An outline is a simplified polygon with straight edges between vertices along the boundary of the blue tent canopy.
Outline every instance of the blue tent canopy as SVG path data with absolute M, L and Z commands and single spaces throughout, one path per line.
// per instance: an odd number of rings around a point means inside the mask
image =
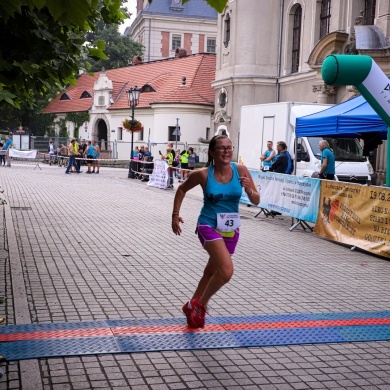
M 359 96 L 314 114 L 298 118 L 296 121 L 296 136 L 327 136 L 350 137 L 361 138 L 361 133 L 376 132 L 380 132 L 382 140 L 387 138 L 387 125 L 367 102 L 363 96 Z

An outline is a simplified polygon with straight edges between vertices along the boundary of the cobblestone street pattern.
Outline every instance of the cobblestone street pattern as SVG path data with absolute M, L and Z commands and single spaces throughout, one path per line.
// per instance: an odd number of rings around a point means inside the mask
M 32 165 L 13 164 L 12 168 L 0 168 L 0 184 L 8 204 L 3 206 L 0 218 L 2 227 L 0 257 L 0 316 L 7 319 L 0 327 L 18 323 L 68 322 L 107 319 L 149 319 L 182 317 L 181 307 L 194 290 L 207 258 L 194 233 L 196 219 L 202 204 L 201 192 L 196 188 L 186 196 L 181 213 L 185 221 L 182 237 L 176 237 L 169 229 L 174 192 L 150 188 L 145 183 L 127 178 L 127 170 L 102 168 L 100 175 L 73 174 L 65 176 L 63 168 L 43 166 L 41 171 Z M 390 389 L 390 341 L 375 342 L 308 344 L 250 348 L 171 351 L 47 358 L 0 363 L 4 375 L 0 379 L 0 389 L 44 390 L 109 389 L 265 389 Z M 242 207 L 241 238 L 234 258 L 235 274 L 231 282 L 212 299 L 209 311 L 212 316 L 377 311 L 390 310 L 390 261 L 323 240 L 300 228 L 288 231 L 292 219 L 285 217 L 266 218 L 262 213 L 258 218 L 252 218 L 259 209 Z

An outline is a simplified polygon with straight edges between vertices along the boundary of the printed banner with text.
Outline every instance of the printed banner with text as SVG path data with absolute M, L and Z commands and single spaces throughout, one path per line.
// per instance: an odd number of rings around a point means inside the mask
M 255 184 L 258 188 L 260 193 L 260 202 L 259 207 L 279 212 L 285 215 L 309 222 L 316 222 L 318 210 L 320 187 L 320 180 L 283 174 L 250 170 L 250 172 Z M 240 201 L 243 203 L 250 204 L 249 200 L 244 191 Z
M 369 187 L 356 184 L 346 184 L 338 182 L 322 181 L 321 186 L 321 193 L 320 210 L 315 229 L 315 233 L 320 236 L 339 242 L 357 247 L 382 256 L 390 257 L 390 189 L 379 187 L 369 186 Z
M 166 160 L 155 160 L 152 174 L 149 176 L 149 180 L 147 184 L 149 186 L 157 187 L 158 188 L 165 189 L 167 185 L 168 179 L 168 164 L 164 161 Z

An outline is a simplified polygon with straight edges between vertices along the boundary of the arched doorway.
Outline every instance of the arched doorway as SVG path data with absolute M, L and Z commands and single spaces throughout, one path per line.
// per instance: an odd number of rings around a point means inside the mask
M 101 148 L 101 150 L 107 150 L 108 147 L 107 142 L 108 135 L 107 126 L 105 121 L 101 119 L 98 123 L 97 125 L 98 133 L 98 142 Z

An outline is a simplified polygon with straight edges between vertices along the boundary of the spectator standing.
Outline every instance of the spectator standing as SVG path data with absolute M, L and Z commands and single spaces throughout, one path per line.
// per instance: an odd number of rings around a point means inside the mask
M 276 151 L 273 148 L 273 142 L 271 141 L 267 141 L 267 148 L 261 156 L 260 159 L 262 162 L 262 170 L 264 171 L 268 171 L 275 160 Z
M 92 147 L 92 142 L 90 141 L 87 142 L 87 147 L 85 151 L 85 154 L 87 158 L 87 170 L 86 174 L 91 174 L 92 172 L 93 161 L 95 153 L 95 149 L 93 145 Z
M 333 152 L 330 148 L 329 143 L 325 140 L 321 140 L 318 145 L 321 152 L 321 167 L 319 173 L 319 178 L 322 179 L 330 180 L 334 180 L 335 172 L 335 157 Z
M 172 165 L 174 169 L 174 173 L 175 177 L 179 177 L 180 178 L 179 170 L 180 168 L 181 162 L 180 149 L 176 149 L 174 156 L 173 162 Z
M 79 151 L 79 159 L 76 160 L 78 165 L 80 171 L 80 169 L 81 165 L 85 165 L 85 160 L 82 160 L 83 156 L 84 157 L 87 146 L 85 139 L 82 139 L 81 143 L 82 144 L 78 145 Z
M 72 139 L 70 143 L 68 148 L 69 162 L 66 170 L 65 173 L 68 174 L 70 173 L 70 169 L 73 167 L 75 167 L 77 173 L 80 173 L 80 170 L 77 164 L 76 163 L 76 156 L 78 156 L 79 155 L 78 146 L 75 139 Z
M 173 159 L 177 158 L 176 157 L 175 148 L 174 150 L 173 143 L 169 142 L 167 145 L 167 148 L 170 148 L 173 156 Z
M 197 156 L 192 147 L 191 146 L 188 150 L 189 155 L 188 158 L 188 168 L 190 171 L 194 169 L 195 169 L 196 165 L 196 158 Z
M 174 150 L 168 147 L 166 149 L 166 154 L 161 156 L 161 158 L 167 162 L 169 167 L 168 168 L 169 181 L 167 187 L 165 188 L 169 189 L 173 189 L 174 188 L 173 183 L 174 185 L 173 172 L 173 166 L 172 168 L 173 160 L 173 154 L 172 151 Z
M 180 173 L 181 181 L 183 182 L 187 179 L 188 167 L 188 160 L 189 154 L 188 150 L 183 150 L 180 155 Z
M 92 173 L 99 174 L 100 166 L 99 157 L 100 159 L 100 148 L 96 141 L 93 141 L 92 144 L 94 148 L 93 160 L 93 162 L 94 160 Z
M 67 156 L 68 154 L 68 149 L 64 143 L 62 143 L 60 149 L 59 147 L 58 153 L 61 158 L 60 160 L 59 158 L 59 163 L 64 166 L 65 165 L 64 160 L 64 156 Z
M 172 214 L 172 230 L 178 236 L 182 232 L 180 224 L 184 222 L 180 214 L 180 208 L 186 193 L 197 185 L 203 187 L 204 201 L 199 217 L 196 230 L 200 241 L 203 247 L 208 253 L 209 259 L 201 278 L 191 300 L 185 304 L 182 309 L 187 318 L 187 325 L 192 328 L 203 328 L 205 324 L 205 317 L 207 305 L 211 297 L 221 289 L 231 278 L 233 274 L 233 263 L 231 257 L 234 253 L 240 232 L 239 202 L 243 187 L 253 205 L 260 202 L 260 195 L 246 166 L 236 164 L 231 162 L 234 148 L 227 136 L 219 135 L 213 137 L 209 144 L 207 168 L 194 171 L 185 182 L 180 185 L 175 195 Z M 225 218 L 228 213 L 229 219 Z
M 291 156 L 287 150 L 287 146 L 285 142 L 283 141 L 278 141 L 277 144 L 277 149 L 278 153 L 275 158 L 275 160 L 272 164 L 269 170 L 273 172 L 287 174 L 291 174 L 292 172 L 293 165 Z
M 145 152 L 144 156 L 149 158 L 150 157 L 153 155 L 151 153 L 148 146 L 145 146 Z
M 54 161 L 55 156 L 54 158 L 55 151 L 54 153 L 54 142 L 51 140 L 50 140 L 48 149 L 49 157 L 49 165 L 51 166 L 53 161 Z
M 3 150 L 4 143 L 2 139 L 0 137 L 0 147 L 1 151 L 0 156 L 0 166 L 5 166 L 5 152 Z
M 6 152 L 5 156 L 7 164 L 7 167 L 11 167 L 11 159 L 9 156 L 9 149 L 11 148 L 12 144 L 12 140 L 9 135 L 6 135 L 5 140 L 5 142 L 3 148 Z

